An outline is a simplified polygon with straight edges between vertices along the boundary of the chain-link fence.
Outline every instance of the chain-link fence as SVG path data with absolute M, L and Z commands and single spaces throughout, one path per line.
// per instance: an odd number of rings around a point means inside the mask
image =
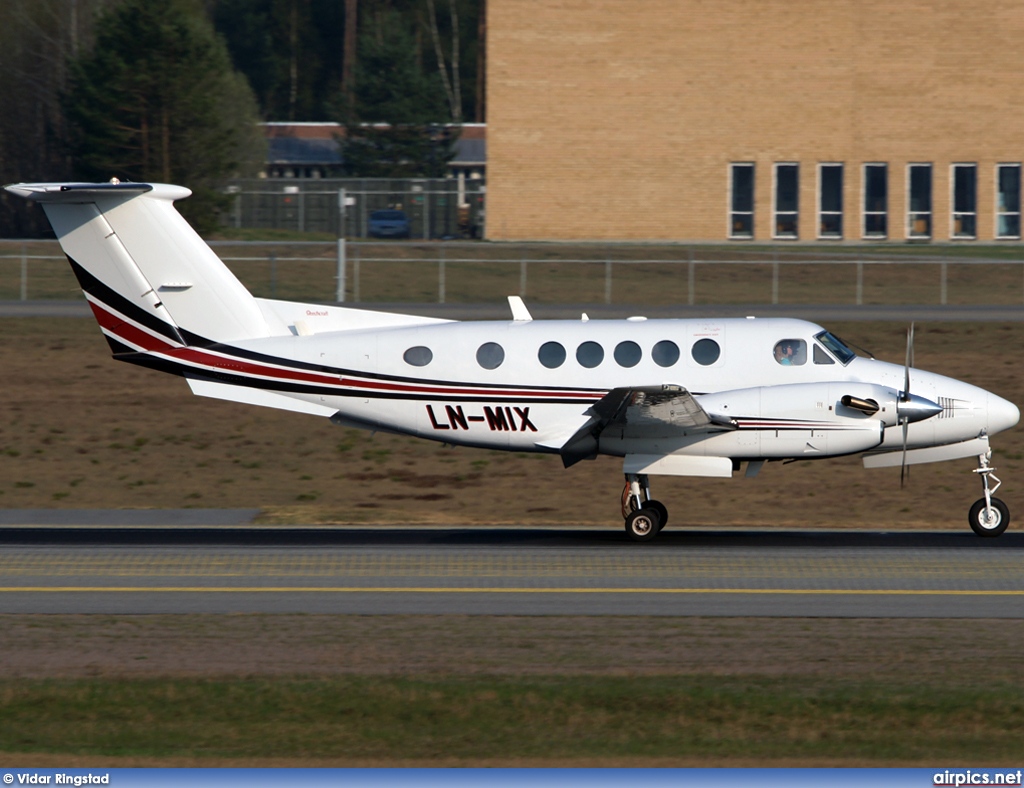
M 233 200 L 225 222 L 235 228 L 284 230 L 325 233 L 352 238 L 368 238 L 374 235 L 373 213 L 380 211 L 402 211 L 408 223 L 407 237 L 415 239 L 472 239 L 484 237 L 486 186 L 484 180 L 461 178 L 443 179 L 325 179 L 315 180 L 255 179 L 233 181 L 227 189 Z
M 499 244 L 460 242 L 348 242 L 342 249 L 337 242 L 221 242 L 211 246 L 256 296 L 319 302 L 343 301 L 361 303 L 496 303 L 513 293 L 537 303 L 670 305 L 677 304 L 834 304 L 1016 305 L 1024 303 L 1024 249 L 1001 249 L 1005 257 L 963 258 L 959 249 L 945 248 L 947 254 L 864 254 L 852 250 L 829 253 L 785 247 L 755 251 L 723 246 L 564 244 Z M 0 241 L 0 300 L 79 299 L 78 286 L 56 241 Z

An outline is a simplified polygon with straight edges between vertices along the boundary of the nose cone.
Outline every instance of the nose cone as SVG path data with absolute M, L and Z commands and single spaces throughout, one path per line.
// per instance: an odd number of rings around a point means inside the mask
M 987 411 L 988 431 L 990 435 L 1009 429 L 1019 423 L 1020 413 L 1018 407 L 1011 402 L 989 392 L 988 396 Z
M 942 412 L 942 406 L 924 397 L 913 394 L 909 395 L 902 395 L 897 404 L 897 412 L 900 419 L 911 423 L 924 420 Z

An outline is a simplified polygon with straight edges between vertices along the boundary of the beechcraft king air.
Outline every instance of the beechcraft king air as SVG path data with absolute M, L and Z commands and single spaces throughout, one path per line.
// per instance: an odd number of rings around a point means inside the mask
M 745 464 L 747 476 L 755 476 L 766 462 L 862 454 L 867 467 L 891 467 L 975 457 L 984 495 L 970 508 L 969 525 L 981 536 L 999 536 L 1009 524 L 1009 510 L 993 493 L 1000 483 L 993 472 L 988 438 L 1017 424 L 1019 408 L 990 392 L 949 377 L 911 369 L 911 333 L 905 366 L 861 357 L 821 326 L 795 319 L 533 320 L 521 299 L 510 297 L 511 321 L 464 322 L 253 298 L 172 205 L 192 192 L 180 186 L 118 182 L 102 184 L 15 184 L 6 190 L 42 204 L 116 359 L 184 376 L 195 394 L 321 416 L 336 424 L 417 436 L 456 445 L 560 454 L 566 467 L 601 454 L 622 457 L 626 483 L 621 502 L 627 534 L 638 542 L 653 538 L 668 521 L 667 507 L 651 497 L 649 476 L 728 477 Z

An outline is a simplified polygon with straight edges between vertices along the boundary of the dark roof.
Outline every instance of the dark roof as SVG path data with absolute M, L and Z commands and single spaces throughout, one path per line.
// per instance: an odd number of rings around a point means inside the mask
M 268 144 L 267 162 L 271 164 L 304 166 L 321 165 L 338 165 L 342 161 L 336 136 L 344 132 L 337 123 L 263 123 L 263 127 Z M 465 125 L 455 147 L 455 154 L 452 165 L 486 165 L 486 128 L 483 124 Z
M 337 165 L 341 163 L 341 159 L 338 142 L 333 139 L 303 139 L 288 137 L 276 137 L 268 139 L 268 147 L 267 162 L 273 164 L 318 165 Z

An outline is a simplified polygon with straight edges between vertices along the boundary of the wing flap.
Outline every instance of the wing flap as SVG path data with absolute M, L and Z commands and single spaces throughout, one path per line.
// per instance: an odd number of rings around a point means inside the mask
M 655 387 L 625 387 L 613 389 L 588 410 L 589 420 L 559 448 L 566 468 L 583 459 L 591 459 L 596 456 L 600 434 L 608 428 L 621 430 L 625 438 L 634 435 L 638 437 L 669 436 L 684 432 L 718 432 L 738 428 L 732 420 L 706 412 L 693 395 L 682 386 L 668 384 Z

